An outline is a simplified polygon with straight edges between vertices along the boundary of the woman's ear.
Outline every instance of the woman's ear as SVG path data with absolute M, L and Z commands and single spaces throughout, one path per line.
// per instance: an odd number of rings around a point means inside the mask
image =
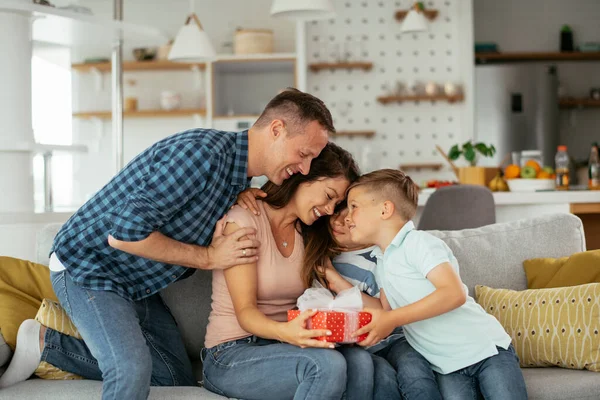
M 382 205 L 381 210 L 381 217 L 383 220 L 387 220 L 393 216 L 395 210 L 395 206 L 393 202 L 389 201 L 385 201 Z

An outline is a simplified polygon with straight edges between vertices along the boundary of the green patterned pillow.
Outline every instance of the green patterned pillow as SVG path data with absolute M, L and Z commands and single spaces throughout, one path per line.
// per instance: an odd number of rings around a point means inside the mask
M 497 318 L 512 339 L 522 367 L 542 367 L 555 366 L 573 369 L 586 369 L 600 373 L 600 282 L 570 287 L 516 291 L 504 289 L 495 289 L 479 285 L 475 287 L 477 301 L 487 312 Z

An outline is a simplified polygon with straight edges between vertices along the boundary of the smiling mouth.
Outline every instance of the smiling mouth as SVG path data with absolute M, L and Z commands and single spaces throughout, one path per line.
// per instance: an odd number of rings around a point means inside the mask
M 313 213 L 315 214 L 317 218 L 320 218 L 322 215 L 316 207 L 313 208 Z
M 332 232 L 333 230 L 334 235 L 343 235 L 344 233 L 344 232 L 333 229 Z
M 293 176 L 294 173 L 292 169 L 288 167 L 285 170 L 286 172 L 290 177 Z

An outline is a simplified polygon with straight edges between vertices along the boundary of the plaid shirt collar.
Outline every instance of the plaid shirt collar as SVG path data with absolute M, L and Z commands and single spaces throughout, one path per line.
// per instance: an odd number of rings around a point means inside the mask
M 234 168 L 231 180 L 231 184 L 234 185 L 246 187 L 248 186 L 251 178 L 247 176 L 248 172 L 248 130 L 237 132 L 236 136 Z

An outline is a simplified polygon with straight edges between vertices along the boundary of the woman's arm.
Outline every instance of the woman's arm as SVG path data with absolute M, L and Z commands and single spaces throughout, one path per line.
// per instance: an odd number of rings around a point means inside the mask
M 331 332 L 324 330 L 305 330 L 305 321 L 316 312 L 306 311 L 301 313 L 299 317 L 289 322 L 280 322 L 270 319 L 259 310 L 257 304 L 257 289 L 258 285 L 257 264 L 252 263 L 235 266 L 224 271 L 225 278 L 239 324 L 246 331 L 262 338 L 278 340 L 302 347 L 310 347 L 333 348 L 333 344 L 311 338 L 319 336 L 329 336 Z M 225 228 L 224 234 L 228 235 L 241 229 L 236 223 L 229 223 Z

